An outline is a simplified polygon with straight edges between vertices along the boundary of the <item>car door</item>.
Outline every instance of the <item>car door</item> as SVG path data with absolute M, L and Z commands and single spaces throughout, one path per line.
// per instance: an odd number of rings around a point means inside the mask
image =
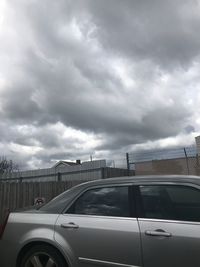
M 130 266 L 134 267 L 142 266 L 141 259 L 141 248 L 139 228 L 137 219 L 133 216 L 132 193 L 131 187 L 127 185 L 122 186 L 103 186 L 86 190 L 78 197 L 65 214 L 60 215 L 56 225 L 55 238 L 60 244 L 62 237 L 64 240 L 63 245 L 67 244 L 66 248 L 75 259 L 77 266 L 91 267 L 92 266 L 122 266 L 126 267 Z
M 195 267 L 200 267 L 200 192 L 199 187 L 189 184 L 161 183 L 159 184 L 144 184 L 139 186 L 139 194 L 140 206 L 139 219 L 138 219 L 141 232 L 142 250 L 144 267 L 186 267 L 190 266 Z

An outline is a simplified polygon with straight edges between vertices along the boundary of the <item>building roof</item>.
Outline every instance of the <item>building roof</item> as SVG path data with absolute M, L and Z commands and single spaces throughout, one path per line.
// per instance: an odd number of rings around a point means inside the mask
M 58 162 L 54 165 L 51 167 L 54 168 L 59 167 L 59 165 L 68 166 L 80 165 L 76 162 L 66 161 L 62 161 L 62 160 Z

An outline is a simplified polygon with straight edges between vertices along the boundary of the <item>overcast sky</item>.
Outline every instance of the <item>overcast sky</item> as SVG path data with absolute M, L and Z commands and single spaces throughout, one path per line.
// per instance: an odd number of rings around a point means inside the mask
M 58 160 L 89 160 L 90 155 L 97 159 L 104 158 L 115 159 L 117 155 L 122 157 L 126 151 L 133 151 L 137 149 L 179 146 L 187 146 L 194 143 L 194 137 L 200 133 L 200 5 L 198 0 L 139 0 L 4 0 L 0 0 L 0 148 L 1 154 L 18 162 L 22 168 L 39 168 L 51 166 Z

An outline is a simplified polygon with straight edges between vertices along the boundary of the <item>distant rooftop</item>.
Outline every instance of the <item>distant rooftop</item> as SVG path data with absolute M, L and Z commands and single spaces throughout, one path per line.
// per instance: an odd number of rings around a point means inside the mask
M 76 162 L 68 161 L 64 161 L 62 160 L 56 163 L 56 164 L 51 167 L 54 168 L 55 168 L 59 166 L 64 166 L 62 167 L 66 166 L 70 166 L 79 165 L 81 164 L 81 161 L 80 160 L 76 160 Z

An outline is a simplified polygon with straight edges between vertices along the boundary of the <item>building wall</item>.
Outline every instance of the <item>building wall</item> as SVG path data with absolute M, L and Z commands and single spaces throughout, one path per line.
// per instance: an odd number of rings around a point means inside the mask
M 79 165 L 67 166 L 63 166 L 54 168 L 50 168 L 34 170 L 22 171 L 12 173 L 3 175 L 1 179 L 15 179 L 20 178 L 23 180 L 27 180 L 31 181 L 32 177 L 34 181 L 57 181 L 59 172 L 61 175 L 63 180 L 80 180 L 80 179 L 84 180 L 86 179 L 93 180 L 95 176 L 97 180 L 99 178 L 101 177 L 101 170 L 99 169 L 106 167 L 106 161 L 104 160 L 96 160 L 98 161 L 94 161 L 84 162 Z
M 197 136 L 195 139 L 196 142 L 197 152 L 200 157 L 200 136 Z
M 136 175 L 152 175 L 163 174 L 167 174 L 194 175 L 200 175 L 199 168 L 200 170 L 199 165 L 198 158 L 194 157 L 189 157 L 187 161 L 186 158 L 171 159 L 163 160 L 155 160 L 143 162 L 139 162 L 135 163 L 135 171 Z

